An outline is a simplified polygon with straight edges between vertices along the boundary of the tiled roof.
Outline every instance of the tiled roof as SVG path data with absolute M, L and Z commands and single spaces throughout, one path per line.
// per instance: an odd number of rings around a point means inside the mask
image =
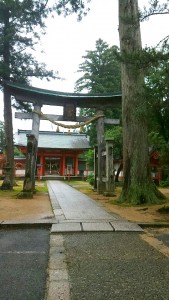
M 39 134 L 38 148 L 59 149 L 89 149 L 90 147 L 89 142 L 85 134 L 80 134 L 74 133 L 70 134 L 66 133 L 61 133 L 45 131 L 40 131 Z M 26 146 L 27 144 L 27 134 L 31 134 L 31 131 L 23 130 L 18 130 L 17 134 L 15 136 L 15 144 L 19 146 Z

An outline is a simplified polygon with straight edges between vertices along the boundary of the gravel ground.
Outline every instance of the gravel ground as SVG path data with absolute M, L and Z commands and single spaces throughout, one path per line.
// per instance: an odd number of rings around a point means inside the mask
M 120 233 L 78 233 L 64 235 L 64 245 L 66 253 L 69 278 L 71 286 L 71 300 L 156 300 L 169 300 L 169 262 L 168 258 L 161 254 L 156 250 L 140 238 L 139 234 L 135 233 Z

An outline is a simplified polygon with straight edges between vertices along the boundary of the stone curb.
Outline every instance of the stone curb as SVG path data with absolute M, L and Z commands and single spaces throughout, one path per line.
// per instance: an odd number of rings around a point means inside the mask
M 82 224 L 88 223 L 92 223 L 98 222 L 98 220 L 92 220 L 92 222 L 91 222 L 88 220 L 78 221 L 80 220 L 58 220 L 54 219 L 56 220 L 0 220 L 0 228 L 3 227 L 10 227 L 15 226 L 19 227 L 30 226 L 51 226 L 56 224 L 61 225 L 62 225 L 65 223 L 71 224 L 72 223 L 84 223 Z M 129 222 L 125 221 L 124 223 L 129 223 L 137 225 L 144 229 L 145 228 L 153 227 L 156 228 L 169 227 L 169 223 L 154 223 L 136 222 Z M 107 223 L 111 222 L 112 224 L 115 223 L 110 220 L 105 221 L 99 220 L 99 224 L 100 223 Z M 120 220 L 119 220 L 116 222 L 120 224 Z M 115 230 L 113 231 L 118 231 L 116 230 Z
M 65 251 L 63 243 L 63 235 L 60 234 L 56 235 L 52 235 L 51 233 L 50 238 L 50 247 L 49 254 L 48 273 L 46 289 L 46 293 L 45 300 L 69 300 L 71 299 L 70 294 L 70 287 L 68 274 L 67 267 Z
M 135 223 L 137 224 L 141 227 L 143 228 L 154 227 L 156 228 L 169 227 L 169 223 L 168 222 L 164 223 L 159 223 L 161 222 L 157 223 L 151 222 L 153 223 L 138 222 L 139 223 Z

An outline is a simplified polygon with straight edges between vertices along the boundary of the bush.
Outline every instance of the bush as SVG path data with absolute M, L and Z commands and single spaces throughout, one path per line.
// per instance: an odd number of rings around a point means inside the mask
M 167 180 L 163 181 L 161 181 L 160 186 L 161 187 L 169 187 L 169 181 Z
M 87 181 L 88 183 L 93 186 L 94 184 L 94 174 L 90 174 L 89 176 L 88 174 Z

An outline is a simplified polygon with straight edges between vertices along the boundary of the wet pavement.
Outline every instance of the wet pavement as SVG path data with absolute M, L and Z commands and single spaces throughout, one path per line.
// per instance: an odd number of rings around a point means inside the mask
M 169 247 L 169 234 L 165 233 L 167 234 L 162 233 L 164 234 L 160 233 L 158 234 L 153 235 L 156 237 L 154 238 L 156 238 L 160 241 L 162 241 L 164 245 L 167 245 L 165 246 Z
M 50 230 L 46 228 L 37 228 L 35 229 L 0 229 L 0 234 L 0 300 L 41 300 L 45 298 L 46 287 L 47 273 L 49 249 L 49 240 Z
M 125 221 L 121 218 L 115 214 L 106 212 L 100 205 L 87 196 L 61 181 L 48 181 L 47 183 L 52 206 L 55 218 L 59 223 L 52 225 L 52 233 L 56 232 L 84 232 L 113 231 L 142 231 L 142 228 L 135 223 Z
M 83 234 L 75 233 L 71 235 L 64 235 L 64 246 L 66 250 L 66 261 L 67 261 L 71 295 L 71 300 L 117 300 L 169 300 L 169 262 L 168 258 L 161 254 L 156 250 L 141 239 L 139 233 L 123 233 L 85 233 Z
M 124 300 L 169 300 L 169 231 L 161 231 L 151 228 L 145 233 L 142 228 L 135 223 L 125 221 L 115 214 L 110 214 L 88 197 L 62 182 L 54 181 L 49 181 L 48 185 L 50 198 L 54 216 L 48 219 L 25 220 L 13 222 L 3 222 L 0 232 L 0 300 Z M 165 251 L 160 253 L 162 244 L 166 245 Z M 160 241 L 156 246 L 153 239 Z M 153 240 L 150 246 L 148 239 Z

